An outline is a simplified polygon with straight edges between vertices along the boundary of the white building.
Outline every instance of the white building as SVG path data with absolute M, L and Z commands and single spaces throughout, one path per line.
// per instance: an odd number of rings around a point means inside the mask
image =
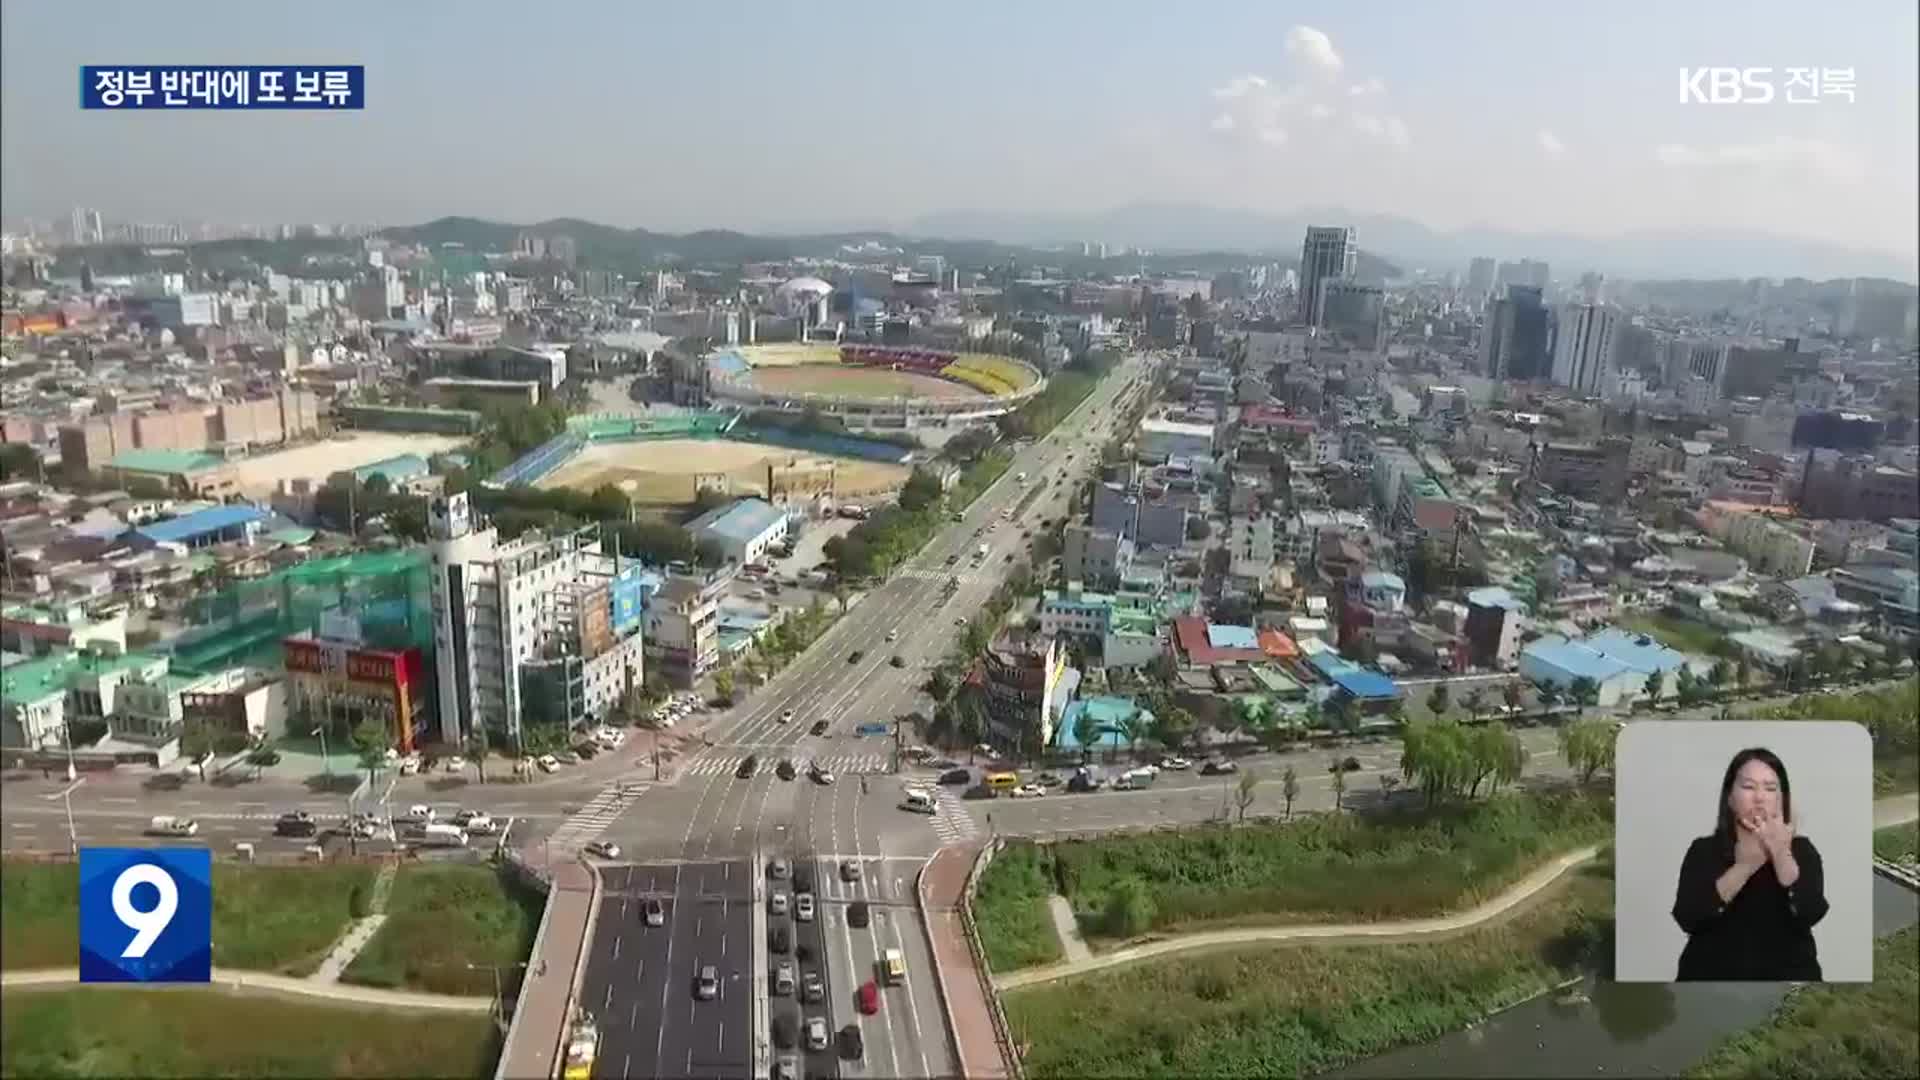
M 1141 453 L 1147 457 L 1162 460 L 1173 457 L 1195 457 L 1211 459 L 1214 452 L 1214 429 L 1211 425 L 1188 423 L 1151 418 L 1141 421 L 1138 438 Z
M 1617 358 L 1619 328 L 1624 324 L 1621 314 L 1616 310 L 1595 304 L 1569 304 L 1562 309 L 1555 345 L 1552 369 L 1552 380 L 1582 396 L 1593 397 L 1606 395 L 1610 389 Z
M 524 718 L 545 723 L 597 718 L 628 684 L 641 682 L 641 649 L 636 641 L 639 618 L 616 625 L 612 584 L 620 569 L 617 558 L 601 554 L 599 542 L 584 532 L 551 537 L 537 534 L 502 543 L 495 529 L 476 517 L 464 493 L 432 501 L 429 512 L 431 589 L 435 628 L 435 658 L 441 740 L 458 746 L 478 723 L 486 727 L 497 746 L 517 742 Z
M 718 545 L 728 562 L 736 566 L 759 562 L 769 549 L 783 543 L 788 533 L 788 520 L 784 510 L 758 498 L 747 498 L 709 511 L 688 524 L 687 528 L 696 543 L 711 542 Z

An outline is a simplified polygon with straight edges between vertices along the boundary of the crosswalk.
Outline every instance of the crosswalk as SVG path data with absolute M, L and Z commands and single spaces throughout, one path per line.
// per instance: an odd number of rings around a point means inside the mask
M 939 809 L 932 819 L 932 828 L 944 845 L 955 845 L 968 842 L 976 838 L 980 831 L 965 803 L 950 785 L 937 788 L 936 799 Z
M 631 800 L 644 793 L 649 785 L 627 782 L 618 782 L 603 788 L 591 800 L 559 826 L 549 837 L 548 844 L 554 848 L 580 848 L 598 837 L 625 811 Z
M 817 762 L 832 773 L 849 775 L 882 774 L 891 771 L 892 757 L 891 753 L 867 753 L 831 755 L 817 758 L 793 757 L 795 765 L 803 774 L 810 764 Z M 697 777 L 712 777 L 732 774 L 738 769 L 746 754 L 717 754 L 701 757 L 687 763 L 681 770 L 682 775 Z M 778 758 L 770 753 L 759 755 L 761 770 L 771 770 L 778 762 Z

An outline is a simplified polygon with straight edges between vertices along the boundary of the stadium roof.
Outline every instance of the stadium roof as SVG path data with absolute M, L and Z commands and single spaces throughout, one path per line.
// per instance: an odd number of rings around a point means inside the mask
M 707 512 L 688 524 L 688 531 L 694 533 L 709 532 L 726 539 L 742 543 L 753 540 L 784 519 L 785 512 L 764 500 L 749 497 Z
M 130 449 L 120 453 L 108 461 L 109 468 L 164 474 L 185 474 L 212 468 L 224 464 L 224 459 L 214 455 L 192 451 L 161 449 Z
M 251 506 L 237 505 L 215 507 L 188 514 L 171 520 L 137 528 L 135 534 L 153 543 L 176 543 L 217 532 L 267 520 L 270 515 Z

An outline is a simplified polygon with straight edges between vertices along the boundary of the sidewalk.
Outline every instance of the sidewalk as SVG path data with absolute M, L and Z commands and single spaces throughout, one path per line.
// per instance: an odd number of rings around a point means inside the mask
M 1072 964 L 1092 959 L 1092 952 L 1081 935 L 1070 902 L 1063 896 L 1056 893 L 1048 897 L 1049 911 L 1067 963 Z
M 269 973 L 216 968 L 212 972 L 212 984 L 244 991 L 258 991 L 318 998 L 346 1005 L 377 1006 L 388 1008 L 428 1009 L 486 1014 L 495 1007 L 491 996 L 466 997 L 372 988 Z M 46 988 L 69 984 L 79 986 L 78 969 L 42 969 L 0 973 L 0 989 Z
M 1118 949 L 1112 952 L 996 976 L 994 986 L 1001 991 L 1071 977 L 1175 953 L 1242 944 L 1296 940 L 1378 944 L 1400 943 L 1425 936 L 1460 932 L 1497 918 L 1552 884 L 1570 870 L 1593 859 L 1601 849 L 1595 846 L 1573 851 L 1536 869 L 1507 891 L 1468 911 L 1432 918 L 1363 923 L 1274 926 L 1190 933 Z
M 943 848 L 923 869 L 925 905 L 938 981 L 947 1006 L 960 1073 L 971 1080 L 1002 1080 L 1013 1074 L 1002 1054 L 996 1034 L 986 974 L 976 965 L 961 913 L 967 879 L 982 845 Z
M 531 1080 L 546 1080 L 556 1074 L 563 1041 L 567 1034 L 575 973 L 587 943 L 587 931 L 594 904 L 595 874 L 582 863 L 567 859 L 552 866 L 552 885 L 545 914 L 528 967 L 495 1077 Z

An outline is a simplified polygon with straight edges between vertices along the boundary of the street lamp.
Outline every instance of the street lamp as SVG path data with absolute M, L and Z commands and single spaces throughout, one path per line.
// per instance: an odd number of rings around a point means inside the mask
M 63 801 L 69 830 L 70 852 L 77 857 L 78 851 L 77 834 L 71 804 L 71 793 L 85 782 L 84 778 L 71 779 L 68 786 L 60 792 L 46 797 L 49 799 L 58 798 Z
M 325 727 L 324 723 L 311 730 L 310 735 L 316 735 L 320 738 L 323 761 L 323 767 L 326 777 L 331 778 L 331 764 L 327 749 Z

